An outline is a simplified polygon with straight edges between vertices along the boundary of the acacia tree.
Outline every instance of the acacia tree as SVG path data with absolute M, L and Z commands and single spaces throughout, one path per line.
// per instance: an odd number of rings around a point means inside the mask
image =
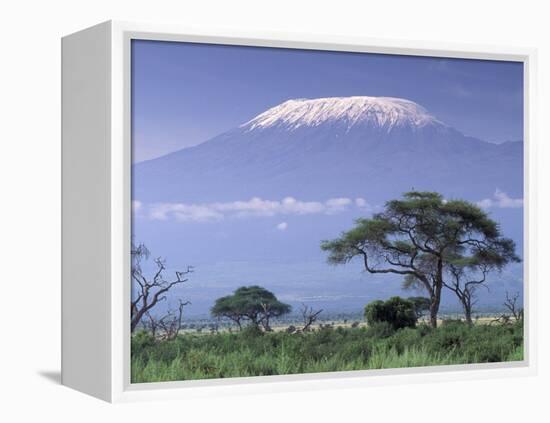
M 142 261 L 149 258 L 150 252 L 144 244 L 140 244 L 137 246 L 132 246 L 131 253 L 132 260 L 131 273 L 133 284 L 131 304 L 131 331 L 134 332 L 143 317 L 161 301 L 166 299 L 166 293 L 175 286 L 187 282 L 186 276 L 193 271 L 192 267 L 188 267 L 185 271 L 175 271 L 175 277 L 170 280 L 166 280 L 164 275 L 166 268 L 164 260 L 160 257 L 155 259 L 156 270 L 152 277 L 148 278 L 142 268 Z
M 217 299 L 214 305 L 211 309 L 211 314 L 218 318 L 226 318 L 234 322 L 238 327 L 240 331 L 242 328 L 242 322 L 245 317 L 244 313 L 244 309 L 240 301 L 233 296 L 235 295 L 229 295 Z
M 321 248 L 329 253 L 328 262 L 334 264 L 344 264 L 359 256 L 366 271 L 372 274 L 393 274 L 403 276 L 405 281 L 417 283 L 426 291 L 430 300 L 430 325 L 436 327 L 446 267 L 450 257 L 470 257 L 475 254 L 499 254 L 505 262 L 518 260 L 514 253 L 515 246 L 512 240 L 502 237 L 498 224 L 488 217 L 486 213 L 474 204 L 459 200 L 445 201 L 439 193 L 414 191 L 405 193 L 402 199 L 387 202 L 384 211 L 375 215 L 369 219 L 358 219 L 354 228 L 344 233 L 337 239 L 322 242 Z
M 262 325 L 265 331 L 270 331 L 270 318 L 278 317 L 291 311 L 290 305 L 280 302 L 273 293 L 259 286 L 245 286 L 239 288 L 231 295 L 217 299 L 211 310 L 211 314 L 216 317 L 223 317 L 232 320 L 241 329 L 243 320 L 248 319 L 253 325 L 257 326 Z

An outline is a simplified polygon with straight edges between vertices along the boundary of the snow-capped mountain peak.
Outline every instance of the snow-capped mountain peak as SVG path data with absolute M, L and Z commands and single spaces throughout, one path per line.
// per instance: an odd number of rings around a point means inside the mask
M 295 99 L 289 100 L 267 110 L 241 126 L 245 130 L 261 129 L 273 127 L 281 127 L 291 131 L 303 127 L 313 127 L 322 125 L 326 123 L 344 125 L 349 129 L 355 126 L 367 126 L 381 129 L 388 132 L 397 127 L 408 127 L 414 130 L 429 125 L 445 125 L 430 114 L 421 106 L 416 103 L 406 99 L 387 97 L 352 96 L 354 97 L 338 97 L 311 99 Z

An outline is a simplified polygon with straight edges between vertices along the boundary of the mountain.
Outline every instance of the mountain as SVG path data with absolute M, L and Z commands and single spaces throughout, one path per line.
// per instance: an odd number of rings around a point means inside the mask
M 133 199 L 142 206 L 134 212 L 133 235 L 135 242 L 145 242 L 155 256 L 164 256 L 173 269 L 196 266 L 190 283 L 174 294 L 192 301 L 188 313 L 192 315 L 207 314 L 215 298 L 230 293 L 239 286 L 257 284 L 272 290 L 280 298 L 299 308 L 300 303 L 316 301 L 321 309 L 337 311 L 358 311 L 368 301 L 393 295 L 412 295 L 401 291 L 400 277 L 367 275 L 358 262 L 335 268 L 327 265 L 319 246 L 321 240 L 333 238 L 353 225 L 353 220 L 380 208 L 384 203 L 411 189 L 439 191 L 448 198 L 461 198 L 490 205 L 489 212 L 500 224 L 505 234 L 516 241 L 520 256 L 522 251 L 523 142 L 493 144 L 465 135 L 439 120 L 418 104 L 404 99 L 367 97 L 345 97 L 289 100 L 262 113 L 245 123 L 203 143 L 133 166 Z M 479 307 L 501 306 L 505 291 L 521 291 L 522 268 L 520 264 L 495 277 L 490 293 L 480 290 Z M 445 294 L 443 306 L 459 308 L 453 296 Z
M 523 167 L 521 142 L 494 144 L 466 136 L 437 119 L 421 106 L 409 100 L 384 97 L 342 97 L 332 98 L 289 100 L 266 111 L 245 123 L 197 146 L 180 150 L 162 157 L 134 165 L 134 198 L 145 202 L 166 201 L 195 202 L 230 201 L 261 196 L 265 198 L 323 198 L 360 195 L 374 202 L 386 200 L 412 188 L 439 191 L 447 195 L 477 200 L 492 195 L 497 187 L 512 195 L 521 196 Z

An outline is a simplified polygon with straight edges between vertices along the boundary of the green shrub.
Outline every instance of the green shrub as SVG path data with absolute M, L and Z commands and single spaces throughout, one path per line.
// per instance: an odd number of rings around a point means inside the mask
M 422 341 L 422 335 L 420 331 L 416 329 L 412 328 L 404 328 L 397 331 L 387 340 L 386 345 L 392 348 L 400 354 L 407 350 L 410 346 L 421 345 Z
M 142 352 L 145 348 L 153 346 L 155 344 L 155 340 L 153 336 L 148 332 L 144 331 L 141 331 L 132 337 L 132 352 Z
M 468 338 L 468 332 L 471 328 L 465 323 L 459 320 L 458 321 L 448 320 L 443 322 L 437 330 L 436 329 L 426 342 L 432 351 L 449 352 L 461 347 Z
M 378 322 L 383 322 L 387 321 L 386 318 L 386 310 L 384 301 L 380 300 L 376 300 L 366 305 L 364 313 L 364 316 L 370 326 Z
M 242 337 L 247 338 L 255 338 L 263 336 L 264 333 L 257 324 L 249 324 L 249 325 L 245 327 L 242 331 Z
M 385 321 L 381 321 L 377 322 L 373 322 L 372 324 L 369 324 L 368 331 L 367 333 L 369 337 L 376 338 L 386 338 L 391 336 L 394 334 L 395 330 L 391 324 Z
M 417 324 L 416 328 L 421 337 L 427 336 L 433 332 L 433 327 L 426 323 L 422 323 L 418 325 Z
M 415 306 L 411 301 L 398 297 L 392 297 L 384 302 L 379 300 L 369 303 L 365 308 L 365 317 L 369 325 L 379 322 L 388 322 L 393 328 L 395 330 L 407 327 L 415 327 L 417 322 L 417 316 Z

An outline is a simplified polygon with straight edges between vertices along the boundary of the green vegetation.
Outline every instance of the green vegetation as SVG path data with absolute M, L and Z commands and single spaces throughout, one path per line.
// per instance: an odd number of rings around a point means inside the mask
M 370 303 L 365 307 L 365 318 L 370 326 L 382 322 L 388 323 L 394 330 L 405 328 L 407 327 L 414 328 L 417 323 L 417 315 L 415 305 L 413 302 L 396 296 L 391 298 L 386 301 L 377 300 Z
M 523 322 L 471 325 L 458 321 L 446 321 L 436 329 L 421 323 L 415 328 L 394 329 L 388 323 L 382 322 L 368 328 L 360 327 L 351 328 L 324 326 L 313 331 L 298 333 L 288 333 L 284 331 L 265 332 L 257 325 L 250 325 L 236 333 L 226 332 L 206 335 L 196 334 L 180 334 L 173 340 L 158 341 L 145 331 L 137 333 L 132 340 L 132 383 L 290 374 L 442 365 L 512 361 L 523 360 Z

